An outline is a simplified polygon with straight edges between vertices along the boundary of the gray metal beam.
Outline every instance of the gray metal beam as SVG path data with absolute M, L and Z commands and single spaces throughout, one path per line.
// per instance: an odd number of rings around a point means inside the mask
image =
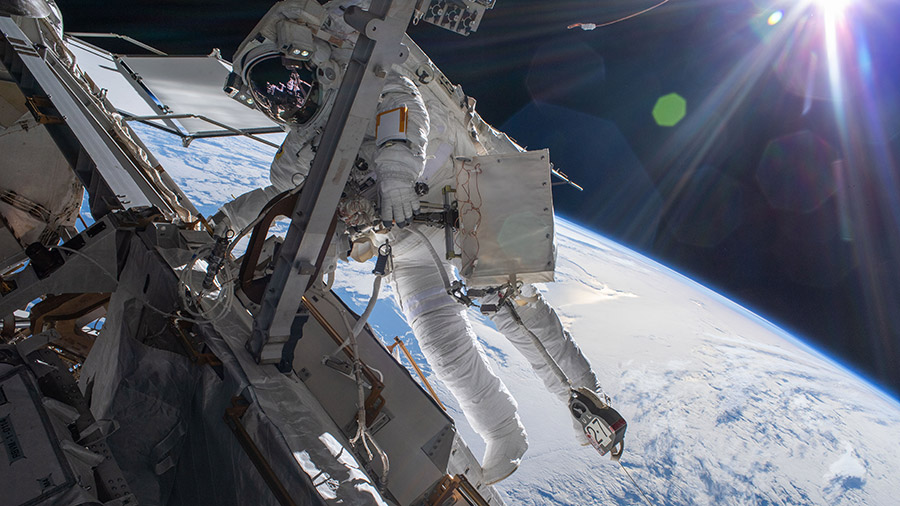
M 136 172 L 140 170 L 118 158 L 115 153 L 120 150 L 104 131 L 98 129 L 95 121 L 75 99 L 71 90 L 67 89 L 51 70 L 47 63 L 21 29 L 9 17 L 0 17 L 0 33 L 4 39 L 3 58 L 11 63 L 7 65 L 26 97 L 42 94 L 48 98 L 65 123 L 48 126 L 48 130 L 59 144 L 59 126 L 65 125 L 71 131 L 64 134 L 74 135 L 75 139 L 91 159 L 115 199 L 124 207 L 156 205 L 162 209 L 169 209 L 157 199 L 152 200 L 147 196 L 155 194 Z M 76 160 L 72 160 L 71 140 L 67 139 L 66 155 L 70 158 L 70 163 L 74 168 Z
M 259 363 L 277 362 L 281 356 L 281 348 L 290 336 L 292 324 L 300 306 L 301 298 L 316 274 L 318 257 L 330 240 L 330 229 L 340 197 L 383 88 L 384 80 L 392 64 L 403 62 L 409 53 L 402 40 L 415 8 L 416 0 L 373 0 L 368 12 L 354 7 L 347 10 L 345 19 L 361 32 L 337 96 L 301 196 L 293 213 L 291 223 L 254 322 L 254 331 L 247 346 Z

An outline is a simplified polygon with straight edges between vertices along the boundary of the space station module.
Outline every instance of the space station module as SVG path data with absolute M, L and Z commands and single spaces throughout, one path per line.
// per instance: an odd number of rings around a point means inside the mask
M 466 34 L 473 31 L 490 0 L 462 0 L 463 7 L 440 1 L 327 2 L 289 0 L 277 3 L 242 44 L 225 85 L 228 95 L 203 96 L 201 110 L 177 115 L 179 99 L 209 90 L 192 65 L 224 80 L 228 63 L 217 57 L 130 57 L 112 54 L 62 32 L 57 8 L 47 0 L 0 0 L 0 217 L 0 318 L 0 434 L 9 465 L 1 470 L 2 482 L 22 484 L 0 498 L 0 504 L 297 504 L 502 505 L 491 484 L 513 473 L 528 445 L 512 398 L 486 360 L 467 317 L 471 306 L 479 307 L 526 357 L 548 388 L 568 406 L 579 438 L 603 452 L 621 455 L 626 424 L 605 398 L 586 359 L 533 284 L 552 281 L 555 264 L 549 155 L 546 151 L 528 152 L 480 119 L 474 105 L 404 33 L 411 16 Z M 278 130 L 259 110 L 289 131 L 271 167 L 271 186 L 248 193 L 225 206 L 210 227 L 128 122 L 135 121 L 181 136 L 185 145 L 202 135 L 215 108 L 242 119 L 244 109 Z M 366 320 L 370 309 L 356 315 L 331 288 L 328 279 L 341 273 L 329 257 L 364 260 L 378 253 L 372 303 L 382 276 L 389 281 L 430 365 L 458 400 L 472 426 L 488 443 L 480 465 L 439 401 L 393 356 Z M 293 219 L 285 239 L 268 236 L 268 225 L 279 213 Z M 246 254 L 232 260 L 237 242 L 228 229 L 251 235 Z M 252 137 L 257 125 L 209 134 L 239 133 Z M 133 106 L 160 113 L 130 114 Z

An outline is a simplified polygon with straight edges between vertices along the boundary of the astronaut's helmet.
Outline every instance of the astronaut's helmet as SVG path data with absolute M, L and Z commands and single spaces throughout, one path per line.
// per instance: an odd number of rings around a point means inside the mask
M 232 71 L 223 89 L 230 96 L 248 106 L 262 111 L 273 120 L 285 126 L 315 127 L 323 121 L 332 105 L 344 71 L 352 53 L 358 33 L 343 21 L 343 11 L 349 5 L 358 4 L 363 0 L 343 0 L 321 4 L 315 0 L 283 0 L 274 5 L 239 47 L 234 57 Z
M 274 120 L 282 124 L 306 124 L 320 108 L 321 90 L 316 74 L 318 69 L 311 61 L 293 60 L 277 53 L 272 53 L 251 61 L 246 69 L 247 83 L 250 93 L 257 103 L 257 108 Z

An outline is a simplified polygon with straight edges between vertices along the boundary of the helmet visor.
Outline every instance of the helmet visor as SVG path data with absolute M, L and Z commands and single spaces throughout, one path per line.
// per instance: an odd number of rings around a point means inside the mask
M 303 123 L 309 119 L 318 107 L 316 103 L 318 87 L 315 77 L 315 68 L 308 62 L 286 61 L 278 55 L 271 55 L 254 63 L 248 71 L 250 89 L 256 100 L 258 108 L 274 120 L 281 123 Z

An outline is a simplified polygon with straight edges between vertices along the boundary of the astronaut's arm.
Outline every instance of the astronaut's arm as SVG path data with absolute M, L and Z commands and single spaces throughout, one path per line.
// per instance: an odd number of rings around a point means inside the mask
M 424 167 L 426 146 L 429 130 L 429 117 L 422 97 L 411 80 L 396 74 L 390 74 L 387 79 L 376 114 L 376 152 L 374 158 L 375 171 L 378 183 L 379 212 L 384 225 L 388 227 L 395 221 L 401 228 L 410 222 L 419 209 L 419 203 L 414 187 Z
M 266 204 L 273 198 L 282 192 L 272 184 L 263 188 L 254 189 L 239 196 L 233 200 L 224 204 L 212 218 L 214 226 L 217 231 L 223 231 L 229 229 L 239 232 L 253 221 L 260 213 Z
M 308 174 L 313 154 L 309 144 L 296 131 L 291 129 L 274 157 L 270 169 L 270 185 L 266 187 L 252 190 L 223 205 L 213 218 L 217 229 L 227 220 L 226 227 L 237 232 L 241 230 L 258 217 L 264 206 L 272 199 L 279 194 L 302 184 Z
M 291 128 L 273 159 L 270 170 L 270 183 L 281 191 L 285 191 L 301 185 L 308 176 L 314 155 L 312 147 L 310 132 L 301 132 L 299 128 Z

